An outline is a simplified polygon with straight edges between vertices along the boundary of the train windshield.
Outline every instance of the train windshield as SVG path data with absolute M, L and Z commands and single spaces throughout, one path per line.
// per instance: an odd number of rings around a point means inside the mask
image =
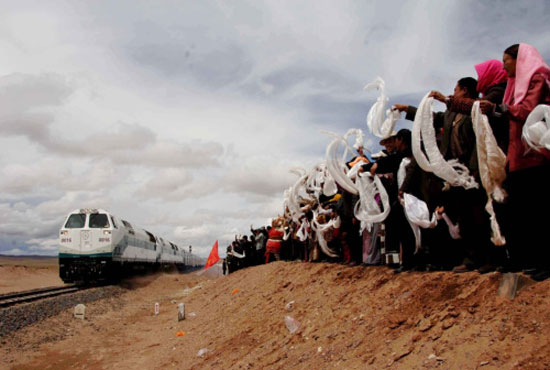
M 86 218 L 86 214 L 80 213 L 78 214 L 71 214 L 67 221 L 65 225 L 65 228 L 83 228 L 85 224 Z
M 89 223 L 89 227 L 92 228 L 109 228 L 109 223 L 108 218 L 106 214 L 91 214 L 90 216 Z

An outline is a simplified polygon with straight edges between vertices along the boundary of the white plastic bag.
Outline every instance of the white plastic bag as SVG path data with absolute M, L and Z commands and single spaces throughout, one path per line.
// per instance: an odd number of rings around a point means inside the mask
M 286 317 L 285 315 L 285 325 L 291 334 L 293 334 L 299 329 L 300 325 L 300 324 L 297 320 L 292 317 L 287 315 Z

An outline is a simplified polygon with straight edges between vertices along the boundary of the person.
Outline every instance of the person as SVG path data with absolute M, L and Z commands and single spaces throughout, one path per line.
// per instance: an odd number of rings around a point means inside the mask
M 488 215 L 483 209 L 486 202 L 486 193 L 480 188 L 467 190 L 461 187 L 454 187 L 446 192 L 439 191 L 439 194 L 431 194 L 427 203 L 433 206 L 434 202 L 440 206 L 444 206 L 447 214 L 459 222 L 461 233 L 461 250 L 463 262 L 455 267 L 452 271 L 459 272 L 464 272 L 479 268 L 481 272 L 488 272 L 494 270 L 499 261 L 493 261 L 492 246 L 490 242 L 490 221 Z M 439 148 L 441 153 L 446 160 L 456 159 L 466 166 L 479 183 L 479 177 L 475 135 L 470 114 L 447 111 L 434 113 L 434 125 L 436 129 L 443 129 Z M 478 95 L 477 88 L 477 81 L 471 77 L 460 78 L 454 89 L 453 99 L 476 99 Z M 407 112 L 406 119 L 414 120 L 416 113 L 416 107 L 396 104 L 396 109 Z M 430 95 L 436 95 L 433 91 Z
M 335 240 L 339 242 L 342 258 L 342 263 L 347 265 L 354 266 L 361 263 L 362 259 L 362 246 L 359 240 L 359 229 L 360 225 L 354 214 L 354 207 L 359 198 L 358 194 L 353 194 L 343 189 L 339 189 L 339 195 L 338 200 L 333 207 L 335 213 L 341 220 L 338 238 Z
M 244 252 L 243 246 L 237 238 L 237 236 L 235 236 L 236 240 L 232 242 L 229 254 L 231 254 L 231 262 L 232 268 L 230 272 L 238 270 L 244 267 L 246 267 L 244 263 L 244 259 L 246 255 L 245 250 Z
M 262 226 L 261 228 L 257 229 L 253 229 L 253 225 L 250 226 L 251 231 L 255 237 L 254 241 L 255 249 L 255 254 L 254 252 L 255 260 L 255 264 L 258 265 L 263 263 L 265 258 L 265 247 L 268 237 L 266 229 Z
M 363 146 L 358 146 L 357 151 L 358 155 L 353 158 L 349 161 L 346 164 L 348 168 L 351 168 L 356 164 L 360 162 L 365 163 L 370 163 L 370 162 L 366 156 L 365 157 Z
M 438 129 L 443 129 L 443 134 L 440 145 L 440 150 L 445 159 L 457 159 L 472 171 L 477 169 L 477 157 L 475 147 L 475 135 L 473 131 L 471 119 L 469 113 L 458 113 L 447 110 L 443 112 L 434 113 L 434 126 Z M 453 98 L 460 99 L 466 97 L 473 99 L 477 98 L 477 82 L 474 78 L 466 77 L 459 80 L 454 89 Z M 411 106 L 406 105 L 396 104 L 395 108 L 400 111 L 406 111 L 406 119 L 410 120 L 414 120 L 416 113 L 416 108 Z M 430 95 L 436 95 L 433 91 Z
M 543 280 L 550 277 L 550 251 L 547 246 L 546 235 L 547 226 L 544 217 L 531 215 L 534 208 L 545 210 L 550 209 L 550 198 L 546 196 L 546 189 L 550 180 L 550 152 L 546 150 L 536 151 L 527 149 L 522 139 L 522 129 L 528 115 L 538 104 L 550 104 L 550 69 L 535 47 L 524 43 L 512 45 L 505 50 L 503 56 L 503 65 L 509 79 L 502 104 L 485 102 L 494 113 L 506 116 L 509 120 L 509 142 L 507 154 L 507 178 L 504 185 L 508 193 L 507 209 L 504 215 L 504 234 L 507 242 L 506 246 L 510 259 L 506 270 L 528 269 L 535 280 Z
M 472 110 L 472 106 L 476 100 L 483 100 L 480 106 L 482 113 L 488 115 L 489 121 L 494 135 L 500 148 L 506 153 L 508 145 L 508 135 L 509 127 L 507 117 L 497 116 L 492 114 L 490 105 L 486 103 L 487 101 L 496 104 L 502 103 L 507 84 L 508 77 L 503 68 L 503 63 L 495 59 L 491 59 L 474 66 L 478 75 L 477 88 L 477 92 L 481 94 L 481 98 L 472 98 L 468 96 L 456 97 L 454 95 L 446 96 L 438 91 L 432 91 L 430 96 L 437 100 L 446 104 L 449 111 L 470 115 Z
M 284 234 L 282 227 L 283 223 L 283 217 L 279 217 L 272 220 L 272 224 L 270 229 L 268 231 L 268 239 L 266 245 L 265 259 L 265 263 L 269 263 L 272 255 L 276 261 L 280 261 L 280 256 L 282 243 L 282 239 Z
M 241 245 L 245 255 L 242 262 L 243 263 L 243 267 L 246 267 L 253 266 L 254 262 L 254 257 L 255 247 L 253 243 L 253 241 L 249 240 L 247 235 L 244 235 L 239 242 L 240 246 Z
M 233 272 L 237 270 L 236 264 L 236 260 L 232 253 L 233 253 L 233 244 L 232 244 L 227 247 L 226 253 L 226 257 L 224 261 L 224 262 L 227 266 L 227 274 L 231 274 Z
M 414 236 L 405 216 L 404 211 L 398 199 L 397 178 L 397 174 L 400 166 L 403 159 L 412 156 L 411 147 L 411 131 L 407 129 L 401 129 L 394 135 L 395 137 L 391 140 L 393 144 L 393 152 L 387 156 L 379 158 L 375 163 L 361 166 L 363 171 L 370 171 L 371 175 L 391 173 L 392 178 L 391 186 L 386 187 L 390 203 L 390 211 L 385 221 L 386 237 L 386 253 L 402 253 L 401 264 L 394 272 L 399 272 L 415 268 L 416 264 L 413 256 L 415 247 Z
M 379 144 L 385 147 L 384 148 L 381 152 L 380 152 L 375 155 L 373 155 L 373 158 L 379 159 L 378 158 L 387 156 L 391 154 L 395 151 L 395 147 L 394 149 L 395 143 L 396 134 L 395 131 L 392 135 L 384 139 L 380 140 Z

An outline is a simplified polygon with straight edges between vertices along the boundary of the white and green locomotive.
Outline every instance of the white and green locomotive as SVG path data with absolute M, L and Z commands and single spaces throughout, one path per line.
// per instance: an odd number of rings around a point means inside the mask
M 75 282 L 85 282 L 107 280 L 116 280 L 124 274 L 137 269 L 158 269 L 164 267 L 175 266 L 180 270 L 197 268 L 204 264 L 203 259 L 146 230 L 132 226 L 129 222 L 119 218 L 102 209 L 76 209 L 68 215 L 59 234 L 59 266 L 61 279 L 66 283 Z

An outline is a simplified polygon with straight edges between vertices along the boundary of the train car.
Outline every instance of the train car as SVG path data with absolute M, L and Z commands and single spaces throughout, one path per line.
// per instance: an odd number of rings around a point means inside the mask
M 68 215 L 59 233 L 59 259 L 60 277 L 65 283 L 76 282 L 84 282 L 119 279 L 121 275 L 137 269 L 157 269 L 161 267 L 174 266 L 181 270 L 197 268 L 204 259 L 186 252 L 175 244 L 155 235 L 147 230 L 135 227 L 130 223 L 117 217 L 102 209 L 76 209 Z

